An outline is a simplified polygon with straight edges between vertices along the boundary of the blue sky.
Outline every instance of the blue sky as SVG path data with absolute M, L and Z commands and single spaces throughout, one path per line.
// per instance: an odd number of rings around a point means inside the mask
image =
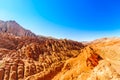
M 39 35 L 50 36 L 52 36 L 58 38 L 66 38 L 75 40 L 80 41 L 86 41 L 92 40 L 103 37 L 109 37 L 120 36 L 120 1 L 118 0 L 0 0 L 0 20 L 5 20 L 3 21 L 10 20 L 14 20 L 24 27 L 24 28 L 29 29 L 33 32 Z

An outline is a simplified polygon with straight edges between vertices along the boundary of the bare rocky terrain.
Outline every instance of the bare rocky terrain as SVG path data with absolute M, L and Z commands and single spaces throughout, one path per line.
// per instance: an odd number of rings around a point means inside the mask
M 120 38 L 114 38 L 116 37 L 110 38 L 106 38 L 98 39 L 94 41 L 87 43 L 89 44 L 85 43 L 64 39 L 59 39 L 49 38 L 41 36 L 36 35 L 30 31 L 25 29 L 19 25 L 19 24 L 14 21 L 0 21 L 0 80 L 120 80 L 120 51 L 119 53 L 120 47 Z

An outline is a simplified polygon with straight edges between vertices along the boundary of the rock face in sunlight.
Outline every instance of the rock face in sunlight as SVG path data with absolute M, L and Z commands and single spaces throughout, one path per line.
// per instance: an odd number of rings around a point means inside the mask
M 92 42 L 81 50 L 80 54 L 76 57 L 75 58 L 71 58 L 65 61 L 63 68 L 61 70 L 52 80 L 120 80 L 120 68 L 119 70 L 120 65 L 120 61 L 119 56 L 120 58 L 120 51 L 119 53 L 120 47 L 119 49 L 120 45 L 120 38 L 104 38 L 102 39 L 96 40 Z
M 26 30 L 19 25 L 14 21 L 9 21 L 3 22 L 5 21 L 0 21 L 0 72 L 0 80 L 120 80 L 120 47 L 120 38 L 105 38 L 96 40 L 85 44 L 75 41 L 63 39 L 56 39 L 38 36 L 27 30 Z

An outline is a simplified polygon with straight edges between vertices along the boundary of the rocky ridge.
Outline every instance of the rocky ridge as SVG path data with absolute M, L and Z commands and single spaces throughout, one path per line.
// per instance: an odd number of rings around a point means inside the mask
M 83 49 L 84 45 L 81 43 L 69 40 L 63 39 L 64 40 L 50 39 L 45 38 L 43 39 L 34 37 L 18 36 L 7 33 L 1 33 L 0 36 L 1 34 L 0 46 L 1 44 L 0 51 L 0 80 L 28 80 L 32 78 L 32 76 L 40 74 L 41 76 L 40 78 L 40 76 L 37 78 L 36 76 L 36 79 L 41 79 L 45 79 L 43 76 L 47 76 L 46 78 L 50 80 L 51 79 L 57 74 L 56 70 L 60 71 L 65 61 L 66 60 L 72 57 L 76 57 L 79 53 L 82 47 Z M 49 73 L 53 72 L 54 75 L 52 75 Z M 49 77 L 50 75 L 52 76 L 50 77 Z

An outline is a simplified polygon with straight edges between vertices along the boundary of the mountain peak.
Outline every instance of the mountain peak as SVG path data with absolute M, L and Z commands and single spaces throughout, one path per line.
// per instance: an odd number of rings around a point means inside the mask
M 10 33 L 16 36 L 23 36 L 30 37 L 28 36 L 32 37 L 35 37 L 36 35 L 29 30 L 25 29 L 15 21 L 14 20 L 4 21 L 0 20 L 0 32 L 6 33 Z

